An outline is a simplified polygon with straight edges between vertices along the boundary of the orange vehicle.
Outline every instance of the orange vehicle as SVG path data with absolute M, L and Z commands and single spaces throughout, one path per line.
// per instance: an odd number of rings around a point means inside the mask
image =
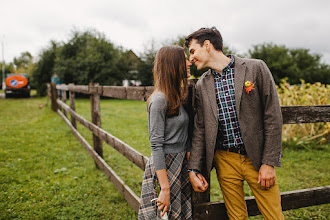
M 6 98 L 12 96 L 17 96 L 30 97 L 30 89 L 29 80 L 26 74 L 25 73 L 19 74 L 14 73 L 10 73 L 9 75 L 8 73 L 5 79 L 6 86 L 5 93 Z

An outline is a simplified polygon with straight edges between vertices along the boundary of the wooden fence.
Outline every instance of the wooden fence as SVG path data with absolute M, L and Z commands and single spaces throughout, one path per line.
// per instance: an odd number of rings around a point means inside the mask
M 51 108 L 59 114 L 68 125 L 73 133 L 95 161 L 96 166 L 104 172 L 134 210 L 138 211 L 140 199 L 111 168 L 103 159 L 103 155 L 102 140 L 111 146 L 141 169 L 144 170 L 148 157 L 143 155 L 127 144 L 101 128 L 100 101 L 100 96 L 124 99 L 146 101 L 153 91 L 153 87 L 132 87 L 110 86 L 100 86 L 96 83 L 88 85 L 77 85 L 71 84 L 67 85 L 63 84 L 59 85 L 53 83 L 47 85 L 48 90 L 47 95 L 51 97 L 52 103 Z M 310 206 L 330 203 L 330 185 L 326 186 L 286 192 L 281 193 L 283 211 Z M 284 124 L 312 123 L 323 122 L 330 122 L 330 105 L 323 105 L 319 106 L 285 106 L 281 107 Z M 228 219 L 223 201 L 214 202 L 210 202 L 210 189 L 203 193 L 193 193 L 193 211 L 194 219 Z M 90 95 L 92 122 L 90 122 L 75 112 L 75 93 L 82 93 Z M 187 98 L 188 112 L 190 119 L 190 133 L 192 130 L 192 125 L 194 110 L 194 96 L 195 94 L 194 85 L 196 81 L 190 79 L 189 84 L 189 93 Z M 93 147 L 83 138 L 76 128 L 76 120 L 92 132 L 93 136 Z M 256 202 L 254 197 L 245 197 L 246 200 L 249 216 L 260 215 Z M 70 106 L 66 105 L 67 99 L 67 92 L 69 95 Z M 66 116 L 70 113 L 71 123 Z

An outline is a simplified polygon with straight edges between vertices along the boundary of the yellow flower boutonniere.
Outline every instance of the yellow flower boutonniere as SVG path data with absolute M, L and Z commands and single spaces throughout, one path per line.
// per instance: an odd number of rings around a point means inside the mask
M 254 89 L 254 84 L 249 81 L 246 81 L 245 84 L 245 89 L 247 93 L 248 94 L 250 94 L 248 93 Z

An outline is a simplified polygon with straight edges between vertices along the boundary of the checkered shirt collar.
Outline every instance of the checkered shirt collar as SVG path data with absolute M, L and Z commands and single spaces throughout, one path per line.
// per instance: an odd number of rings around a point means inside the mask
M 233 55 L 229 55 L 226 57 L 231 58 L 231 60 L 227 66 L 222 70 L 222 73 L 226 74 L 230 68 L 234 68 L 235 60 Z M 212 69 L 212 71 L 211 71 L 214 76 L 221 76 L 221 73 L 218 72 Z

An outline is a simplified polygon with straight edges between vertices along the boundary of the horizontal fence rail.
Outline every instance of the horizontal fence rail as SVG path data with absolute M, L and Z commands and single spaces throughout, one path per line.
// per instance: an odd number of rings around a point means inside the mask
M 81 123 L 84 126 L 91 131 L 97 136 L 110 145 L 120 153 L 136 165 L 141 169 L 144 170 L 148 159 L 149 158 L 145 156 L 137 151 L 133 148 L 116 137 L 105 131 L 101 128 L 95 125 L 84 118 L 68 107 L 65 103 L 60 100 L 57 100 L 58 105 L 66 112 L 71 114 L 71 116 Z
M 68 125 L 76 137 L 92 157 L 97 165 L 108 177 L 136 212 L 138 211 L 140 199 L 134 193 L 120 178 L 103 159 L 102 140 L 111 146 L 141 169 L 144 171 L 148 158 L 121 140 L 101 128 L 100 107 L 100 96 L 122 99 L 127 99 L 145 101 L 149 98 L 155 88 L 151 86 L 139 87 L 105 86 L 100 86 L 97 84 L 83 85 L 65 84 L 57 85 L 53 84 L 48 86 L 47 94 L 52 100 L 52 109 L 60 115 Z M 293 209 L 322 204 L 330 203 L 330 186 L 321 187 L 285 192 L 281 193 L 283 211 Z M 330 122 L 330 105 L 321 105 L 317 106 L 282 106 L 281 109 L 284 124 L 317 123 L 320 122 Z M 228 219 L 225 206 L 223 201 L 214 202 L 210 202 L 210 190 L 203 193 L 193 193 L 193 213 L 194 219 Z M 90 122 L 75 112 L 75 93 L 90 94 L 91 100 L 92 122 Z M 194 96 L 195 94 L 194 85 L 197 80 L 189 80 L 188 108 L 189 119 L 193 122 L 194 108 Z M 92 132 L 94 149 L 85 140 L 76 129 L 76 120 Z M 249 216 L 260 215 L 260 212 L 255 201 L 254 197 L 245 197 Z M 66 92 L 69 92 L 70 102 L 70 108 L 66 103 Z M 62 100 L 58 99 L 56 90 L 62 91 Z M 71 114 L 71 124 L 66 115 Z M 190 121 L 190 133 L 192 130 L 192 124 Z
M 328 186 L 320 187 L 300 190 L 290 191 L 281 193 L 281 197 L 282 209 L 283 211 L 301 208 L 310 206 L 330 203 L 330 185 Z M 203 203 L 195 205 L 194 214 L 195 219 L 227 219 L 226 207 L 225 206 L 224 201 L 219 201 L 217 202 L 213 202 Z M 249 216 L 261 215 L 256 202 L 254 196 L 250 197 L 245 197 L 246 202 Z
M 283 117 L 283 123 L 286 124 L 311 123 L 324 122 L 330 122 L 330 115 L 329 108 L 330 110 L 330 105 L 318 105 L 316 106 L 282 106 L 281 109 Z
M 92 157 L 100 169 L 106 174 L 109 179 L 115 186 L 118 190 L 124 197 L 127 202 L 131 205 L 133 209 L 137 212 L 139 208 L 140 200 L 135 194 L 124 182 L 110 167 L 96 152 L 89 144 L 81 135 L 71 124 L 70 122 L 62 112 L 58 109 L 58 113 L 67 124 L 70 128 L 73 133 L 77 138 L 79 141 L 87 151 Z
M 121 99 L 136 100 L 145 101 L 149 98 L 153 91 L 153 86 L 132 87 L 112 86 L 94 86 L 92 87 L 84 85 L 71 85 L 59 84 L 61 85 L 56 85 L 56 89 L 66 91 L 70 91 L 77 92 L 85 94 L 92 94 L 96 93 L 101 96 Z
M 136 87 L 108 86 L 95 86 L 94 92 L 88 86 L 78 85 L 62 85 L 56 85 L 56 89 L 67 91 L 79 92 L 86 94 L 92 94 L 97 92 L 101 96 L 122 99 L 146 101 L 150 96 L 154 90 L 154 86 Z M 330 122 L 330 105 L 320 105 L 316 106 L 281 106 L 282 115 L 284 124 L 314 123 L 321 122 Z

